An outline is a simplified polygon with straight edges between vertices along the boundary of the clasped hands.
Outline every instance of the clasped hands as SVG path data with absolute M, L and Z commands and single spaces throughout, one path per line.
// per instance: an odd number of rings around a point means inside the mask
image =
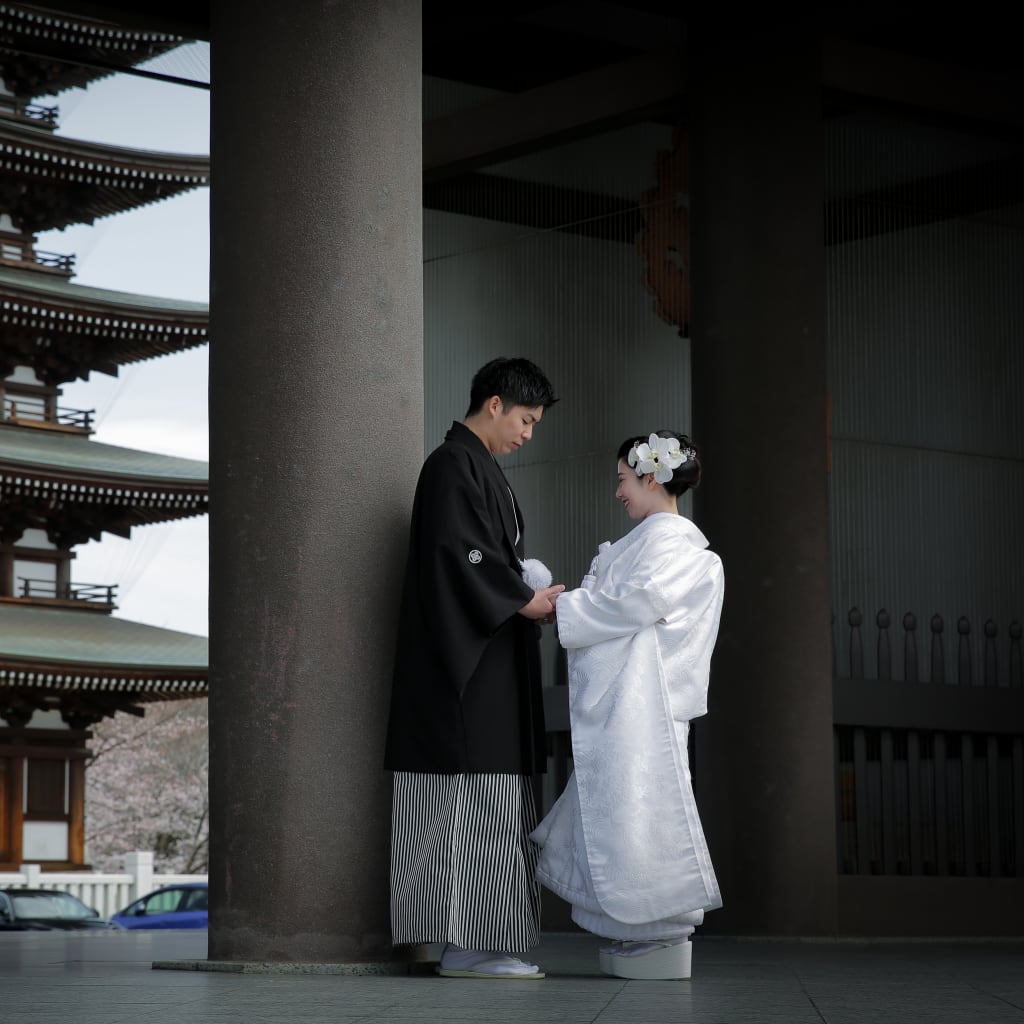
M 552 624 L 555 620 L 555 603 L 558 595 L 565 590 L 565 585 L 557 584 L 552 586 L 535 591 L 532 600 L 518 610 L 520 614 L 541 624 Z

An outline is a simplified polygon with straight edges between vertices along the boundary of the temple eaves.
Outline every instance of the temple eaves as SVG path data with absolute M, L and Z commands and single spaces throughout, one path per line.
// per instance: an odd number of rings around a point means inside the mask
M 3 2 L 0 6 L 0 77 L 16 95 L 26 98 L 55 94 L 73 87 L 82 87 L 119 69 L 130 70 L 138 63 L 150 60 L 189 41 L 178 35 L 144 29 L 134 29 L 65 12 L 50 11 L 34 6 Z
M 210 160 L 208 156 L 164 153 L 83 141 L 55 135 L 43 129 L 0 118 L 0 205 L 23 230 L 33 233 L 80 224 L 142 206 L 210 184 Z
M 83 728 L 119 710 L 131 710 L 130 705 L 202 697 L 208 694 L 208 638 L 107 616 L 55 609 L 23 607 L 0 601 L 0 709 L 8 721 L 30 717 L 34 710 L 59 709 L 69 723 Z
M 0 536 L 17 537 L 27 526 L 45 528 L 54 542 L 65 547 L 101 538 L 103 531 L 127 538 L 133 527 L 194 517 L 208 512 L 208 463 L 94 442 L 87 437 L 44 432 L 31 428 L 1 425 L 0 438 Z
M 209 308 L 207 304 L 152 297 L 74 284 L 54 274 L 33 273 L 0 266 L 0 377 L 10 372 L 14 366 L 27 363 L 37 366 L 40 376 L 53 385 L 79 378 L 86 379 L 92 370 L 116 375 L 118 366 L 187 350 L 208 343 Z

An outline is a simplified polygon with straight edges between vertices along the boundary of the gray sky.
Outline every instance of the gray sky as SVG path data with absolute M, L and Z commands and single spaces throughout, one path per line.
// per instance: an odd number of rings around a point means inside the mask
M 75 283 L 142 294 L 208 302 L 209 242 L 209 190 L 205 188 L 86 225 L 41 234 L 38 248 L 77 255 Z M 122 367 L 117 378 L 95 373 L 86 381 L 65 385 L 62 406 L 97 410 L 95 441 L 202 460 L 208 459 L 207 378 L 208 350 L 204 348 Z M 207 635 L 208 553 L 207 516 L 136 529 L 129 542 L 106 534 L 103 540 L 78 547 L 72 574 L 74 582 L 119 583 L 119 617 L 195 634 Z M 34 101 L 60 106 L 60 135 L 150 150 L 203 155 L 209 154 L 209 94 L 206 90 L 152 81 L 126 75 L 116 75 L 88 86 Z

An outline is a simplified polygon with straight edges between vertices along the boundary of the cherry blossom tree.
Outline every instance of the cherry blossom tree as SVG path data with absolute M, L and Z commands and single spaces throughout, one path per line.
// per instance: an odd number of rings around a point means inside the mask
M 145 716 L 141 718 L 122 712 L 95 725 L 86 772 L 86 853 L 96 871 L 120 871 L 124 854 L 134 850 L 153 850 L 155 870 L 167 872 L 202 873 L 208 870 L 208 717 L 206 700 L 147 703 Z

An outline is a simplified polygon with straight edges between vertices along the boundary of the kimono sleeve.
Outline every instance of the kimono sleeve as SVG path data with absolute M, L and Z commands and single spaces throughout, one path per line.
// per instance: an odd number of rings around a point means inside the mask
M 426 625 L 442 658 L 460 689 L 467 683 L 487 643 L 496 630 L 531 599 L 534 592 L 510 564 L 512 553 L 507 549 L 501 519 L 489 496 L 489 486 L 468 457 L 457 451 L 442 451 L 424 478 L 417 541 L 420 553 L 419 600 Z
M 704 551 L 681 546 L 676 538 L 659 536 L 618 557 L 625 563 L 588 586 L 561 594 L 556 603 L 559 643 L 567 649 L 586 647 L 603 641 L 632 635 L 663 620 L 673 611 L 685 603 L 710 570 L 715 557 Z

